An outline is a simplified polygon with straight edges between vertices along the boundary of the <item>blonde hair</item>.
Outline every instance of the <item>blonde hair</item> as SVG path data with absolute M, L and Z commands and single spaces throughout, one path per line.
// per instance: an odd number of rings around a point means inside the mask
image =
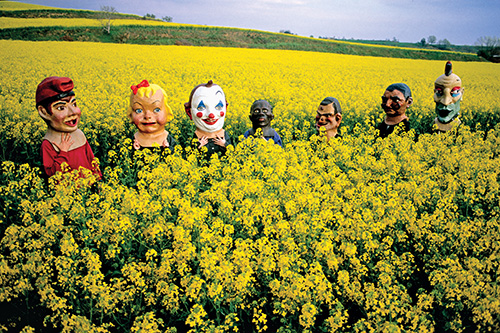
M 150 84 L 146 87 L 141 87 L 137 89 L 136 93 L 132 92 L 130 95 L 129 106 L 127 110 L 127 114 L 130 118 L 133 111 L 132 106 L 132 101 L 134 96 L 145 97 L 150 97 L 157 93 L 159 89 L 162 93 L 164 98 L 163 102 L 165 106 L 166 110 L 166 116 L 167 122 L 170 122 L 174 117 L 172 110 L 167 103 L 167 95 L 163 88 L 156 84 Z

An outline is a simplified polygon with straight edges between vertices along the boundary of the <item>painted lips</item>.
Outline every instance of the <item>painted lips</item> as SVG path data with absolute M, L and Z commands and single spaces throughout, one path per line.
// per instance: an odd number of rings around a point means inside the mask
M 78 120 L 79 119 L 76 118 L 66 121 L 65 122 L 66 125 L 72 127 L 73 127 L 77 126 Z
M 202 121 L 203 121 L 208 125 L 213 125 L 219 120 L 217 119 L 213 120 L 211 119 L 202 119 Z

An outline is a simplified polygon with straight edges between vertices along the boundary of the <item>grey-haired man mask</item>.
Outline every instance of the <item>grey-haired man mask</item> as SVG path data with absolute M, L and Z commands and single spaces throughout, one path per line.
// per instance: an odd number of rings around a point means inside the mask
M 384 121 L 377 126 L 377 128 L 380 132 L 380 137 L 385 137 L 392 133 L 398 124 L 402 123 L 404 131 L 409 131 L 410 128 L 409 123 L 409 119 L 406 113 L 407 109 L 413 104 L 413 100 L 410 89 L 405 83 L 395 83 L 388 86 L 382 96 L 382 101 L 381 106 L 385 113 Z
M 322 127 L 325 131 L 325 134 L 328 140 L 334 137 L 339 137 L 339 127 L 341 123 L 342 119 L 341 109 L 339 101 L 335 98 L 331 97 L 327 97 L 319 104 L 316 114 L 316 121 L 315 125 L 318 132 Z

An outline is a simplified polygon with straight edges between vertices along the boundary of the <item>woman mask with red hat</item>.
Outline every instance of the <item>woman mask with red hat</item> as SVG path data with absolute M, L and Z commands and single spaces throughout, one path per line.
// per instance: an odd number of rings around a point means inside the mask
M 36 105 L 39 115 L 44 119 L 47 124 L 47 131 L 43 139 L 41 147 L 41 151 L 44 169 L 48 177 L 53 176 L 57 171 L 61 171 L 61 166 L 64 162 L 69 166 L 71 170 L 76 170 L 82 167 L 90 170 L 100 179 L 102 175 L 94 158 L 94 155 L 84 133 L 78 127 L 81 115 L 81 111 L 77 104 L 75 94 L 73 90 L 74 86 L 73 82 L 70 78 L 53 76 L 45 78 L 38 86 L 36 92 Z

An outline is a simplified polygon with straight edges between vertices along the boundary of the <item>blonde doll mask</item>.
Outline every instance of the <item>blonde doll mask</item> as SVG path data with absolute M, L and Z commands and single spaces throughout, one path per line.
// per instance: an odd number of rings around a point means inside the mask
M 130 103 L 128 113 L 131 120 L 137 128 L 138 132 L 135 136 L 141 146 L 151 146 L 155 143 L 161 146 L 164 140 L 168 134 L 165 130 L 166 123 L 172 120 L 174 116 L 170 107 L 166 102 L 166 93 L 161 87 L 155 84 L 149 84 L 147 80 L 144 80 L 136 86 L 131 86 L 132 92 L 130 96 Z

